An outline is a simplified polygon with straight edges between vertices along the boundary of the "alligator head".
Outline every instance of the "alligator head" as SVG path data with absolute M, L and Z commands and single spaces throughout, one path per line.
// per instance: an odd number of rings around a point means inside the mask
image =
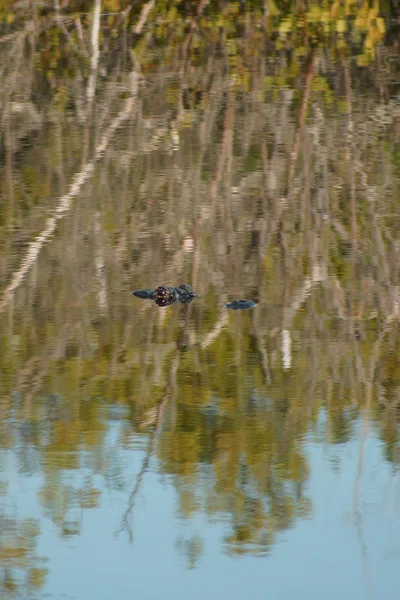
M 178 300 L 181 304 L 190 303 L 194 298 L 199 296 L 193 290 L 190 285 L 183 284 L 178 287 L 158 286 L 155 290 L 145 289 L 140 289 L 131 293 L 137 297 L 143 299 L 149 299 L 154 300 L 157 305 L 161 307 L 168 306 Z

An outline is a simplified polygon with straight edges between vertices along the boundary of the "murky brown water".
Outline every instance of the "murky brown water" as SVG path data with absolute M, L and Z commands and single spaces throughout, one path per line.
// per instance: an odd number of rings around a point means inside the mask
M 121 39 L 112 43 L 105 32 L 98 63 L 90 73 L 87 60 L 71 53 L 56 55 L 57 68 L 37 63 L 51 61 L 50 46 L 35 46 L 16 36 L 1 46 L 3 70 L 0 196 L 0 339 L 0 597 L 97 598 L 250 598 L 265 594 L 277 599 L 398 598 L 400 512 L 399 507 L 399 266 L 400 112 L 396 80 L 374 64 L 356 69 L 315 52 L 293 72 L 282 56 L 272 64 L 256 59 L 244 84 L 217 51 L 180 72 L 173 59 L 149 68 L 138 45 L 136 64 Z M 131 295 L 132 290 L 190 284 L 200 297 L 163 308 Z M 232 311 L 225 304 L 242 298 L 256 302 L 254 309 Z

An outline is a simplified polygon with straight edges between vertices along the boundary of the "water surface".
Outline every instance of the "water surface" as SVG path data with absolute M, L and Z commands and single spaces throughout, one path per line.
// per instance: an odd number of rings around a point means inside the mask
M 223 10 L 205 2 L 191 12 L 164 13 L 158 5 L 145 14 L 138 9 L 101 16 L 99 53 L 90 44 L 100 2 L 52 15 L 38 14 L 34 31 L 21 7 L 2 29 L 9 37 L 0 47 L 3 65 L 0 195 L 0 339 L 0 597 L 74 599 L 270 597 L 281 599 L 396 599 L 400 555 L 399 484 L 399 197 L 400 163 L 398 63 L 392 29 L 377 35 L 392 15 L 371 16 L 368 32 L 375 52 L 355 37 L 344 40 L 332 14 L 332 38 L 325 39 L 315 12 L 308 16 L 314 27 L 305 48 L 287 19 L 251 4 L 225 3 Z M 190 284 L 199 295 L 191 303 L 163 306 L 132 296 L 132 290 Z M 226 305 L 243 298 L 256 304 L 245 310 L 229 310 Z

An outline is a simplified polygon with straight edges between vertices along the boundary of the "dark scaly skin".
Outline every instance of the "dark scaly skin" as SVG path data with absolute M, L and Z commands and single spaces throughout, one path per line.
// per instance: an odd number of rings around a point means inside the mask
M 173 288 L 178 295 L 178 300 L 182 303 L 188 303 L 192 301 L 194 297 L 199 297 L 199 295 L 194 292 L 191 286 L 186 284 L 182 284 L 177 288 Z
M 133 292 L 136 297 L 143 299 L 147 299 L 154 300 L 157 305 L 161 307 L 168 306 L 177 301 L 183 304 L 191 303 L 194 298 L 199 296 L 193 290 L 190 285 L 183 284 L 177 287 L 163 286 L 158 286 L 155 290 L 147 289 L 140 289 Z M 256 307 L 258 303 L 248 300 L 235 300 L 225 305 L 228 308 L 234 310 L 242 310 Z
M 131 293 L 134 295 L 139 298 L 144 299 L 153 299 L 154 290 L 146 289 L 140 289 L 133 292 Z
M 193 290 L 190 285 L 183 284 L 178 287 L 160 286 L 154 290 L 146 289 L 142 289 L 134 291 L 133 294 L 137 297 L 144 299 L 150 299 L 155 301 L 158 306 L 165 307 L 177 301 L 181 303 L 190 303 L 194 298 L 199 296 Z
M 252 308 L 258 305 L 257 304 L 257 303 L 247 300 L 235 300 L 230 303 L 225 305 L 228 308 L 235 310 Z

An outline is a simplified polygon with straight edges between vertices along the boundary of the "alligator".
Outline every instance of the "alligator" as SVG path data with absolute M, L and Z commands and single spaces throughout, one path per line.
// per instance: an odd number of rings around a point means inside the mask
M 154 290 L 150 289 L 140 289 L 131 293 L 139 298 L 154 300 L 157 305 L 161 307 L 166 307 L 177 301 L 183 304 L 189 304 L 195 298 L 200 296 L 196 293 L 195 293 L 190 285 L 184 284 L 177 287 L 159 286 Z M 235 300 L 227 304 L 225 304 L 226 308 L 236 310 L 252 308 L 258 304 L 249 300 Z
M 190 285 L 183 284 L 177 287 L 159 286 L 155 290 L 147 289 L 140 289 L 132 292 L 137 298 L 154 300 L 157 305 L 163 307 L 168 306 L 177 301 L 183 304 L 191 303 L 194 298 L 199 296 L 193 290 Z
M 249 300 L 235 300 L 225 305 L 227 308 L 235 310 L 253 308 L 257 306 L 257 303 L 254 302 Z

